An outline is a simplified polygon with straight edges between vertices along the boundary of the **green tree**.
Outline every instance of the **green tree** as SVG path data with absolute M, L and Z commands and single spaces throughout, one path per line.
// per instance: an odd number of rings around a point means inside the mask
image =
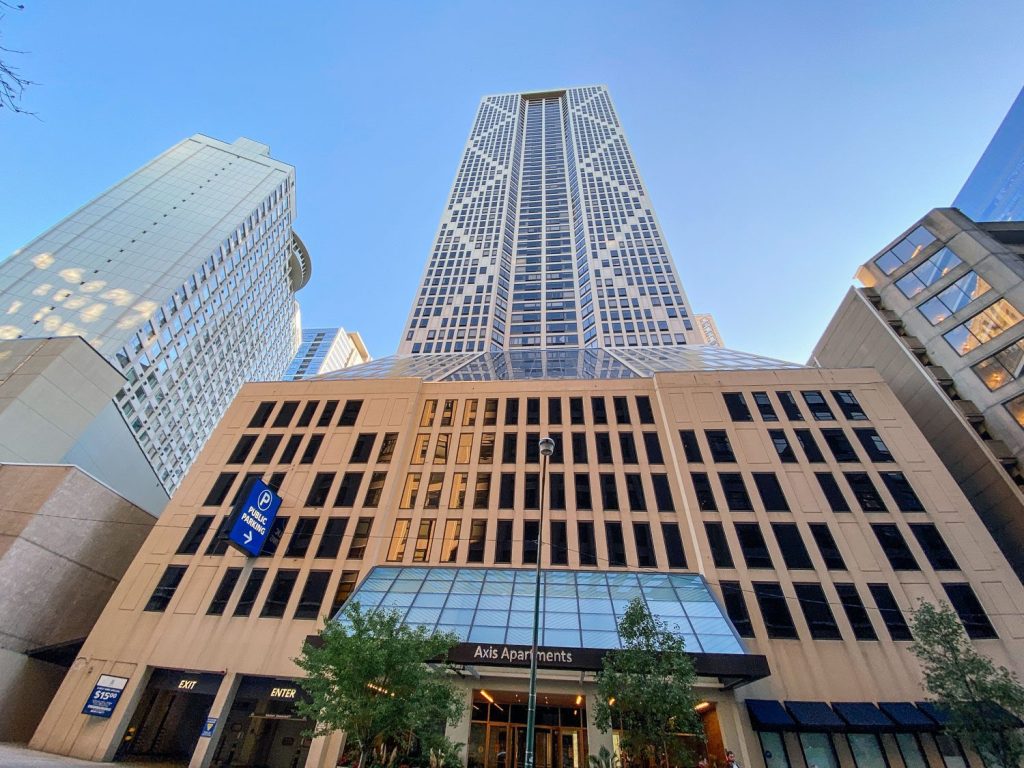
M 619 623 L 619 634 L 623 643 L 623 649 L 609 652 L 604 658 L 602 670 L 597 675 L 598 700 L 595 713 L 597 726 L 604 732 L 614 728 L 620 731 L 620 756 L 624 766 L 643 766 L 649 763 L 666 768 L 691 761 L 694 755 L 679 734 L 703 735 L 702 721 L 695 709 L 697 698 L 694 690 L 696 675 L 692 660 L 686 652 L 683 638 L 650 613 L 642 599 L 636 598 L 631 601 Z
M 439 661 L 460 641 L 454 633 L 432 633 L 424 628 L 406 626 L 396 611 L 363 611 L 357 601 L 345 606 L 341 621 L 328 621 L 319 635 L 320 643 L 307 643 L 295 662 L 307 675 L 301 686 L 311 699 L 296 706 L 300 715 L 316 722 L 315 736 L 343 729 L 348 744 L 358 752 L 358 768 L 362 768 L 374 752 L 383 755 L 406 754 L 417 742 L 424 755 L 431 750 L 451 756 L 454 746 L 443 737 L 443 723 L 460 719 L 464 711 L 463 698 L 452 682 L 447 665 Z
M 913 643 L 910 647 L 922 665 L 925 687 L 936 704 L 948 712 L 949 718 L 946 728 L 948 733 L 1003 768 L 1016 768 L 1024 758 L 1024 746 L 1016 722 L 1010 722 L 1000 708 L 1019 716 L 1024 713 L 1024 689 L 1012 672 L 1001 666 L 997 666 L 974 648 L 954 611 L 946 603 L 939 606 L 922 601 L 912 615 Z

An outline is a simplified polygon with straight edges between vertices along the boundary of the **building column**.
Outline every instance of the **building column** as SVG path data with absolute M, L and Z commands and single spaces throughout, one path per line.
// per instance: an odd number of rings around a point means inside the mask
M 594 693 L 586 695 L 586 719 L 588 750 L 589 755 L 598 756 L 601 747 L 605 747 L 610 754 L 614 755 L 612 731 L 603 732 L 596 726 L 596 706 L 598 694 Z M 584 755 L 584 765 L 589 761 Z
M 721 697 L 714 697 L 719 724 L 725 749 L 734 752 L 740 765 L 749 766 L 756 766 L 763 763 L 764 758 L 760 748 L 760 743 L 756 736 L 747 724 L 741 711 L 744 707 L 736 701 L 735 696 L 730 692 L 723 692 Z
M 208 768 L 212 760 L 217 744 L 220 739 L 242 675 L 226 671 L 207 717 L 217 719 L 212 735 L 208 737 L 200 737 L 189 764 L 189 768 Z
M 447 724 L 445 735 L 451 742 L 462 745 L 460 753 L 462 765 L 466 766 L 468 762 L 470 732 L 471 728 L 473 691 L 472 684 L 462 690 L 464 709 L 463 714 L 459 721 Z
M 312 741 L 306 760 L 306 768 L 334 768 L 338 763 L 338 759 L 344 748 L 346 739 L 344 731 L 334 731 L 329 734 L 315 737 Z

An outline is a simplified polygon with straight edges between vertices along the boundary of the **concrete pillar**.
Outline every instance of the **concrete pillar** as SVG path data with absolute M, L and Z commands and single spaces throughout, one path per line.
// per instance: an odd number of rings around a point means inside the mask
M 222 680 L 207 717 L 218 718 L 212 734 L 208 737 L 200 737 L 189 764 L 189 768 L 209 768 L 217 745 L 222 735 L 241 677 L 235 673 L 227 672 Z
M 597 756 L 602 746 L 606 748 L 610 753 L 614 754 L 613 747 L 612 731 L 603 732 L 596 726 L 596 713 L 597 693 L 586 695 L 586 720 L 588 749 L 589 755 Z M 585 765 L 588 761 L 586 755 L 582 758 Z
M 341 731 L 335 731 L 327 735 L 315 737 L 312 741 L 306 760 L 306 768 L 334 768 L 338 763 L 338 759 L 341 754 L 345 744 L 345 733 Z
M 468 752 L 472 715 L 472 707 L 473 689 L 470 684 L 462 690 L 463 696 L 464 711 L 459 721 L 446 724 L 446 737 L 454 743 L 463 745 L 460 752 L 463 767 L 468 764 Z

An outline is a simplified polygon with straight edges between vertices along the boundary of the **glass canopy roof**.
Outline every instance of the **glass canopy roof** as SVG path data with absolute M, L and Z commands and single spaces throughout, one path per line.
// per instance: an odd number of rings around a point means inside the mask
M 718 371 L 729 370 L 796 369 L 805 366 L 739 351 L 704 345 L 691 345 L 683 347 L 662 347 L 602 349 L 539 349 L 461 353 L 444 353 L 390 356 L 316 377 L 331 380 L 413 377 L 431 381 L 486 381 L 540 379 L 609 379 L 650 377 L 659 372 Z
M 700 575 L 656 572 L 637 573 L 551 570 L 543 572 L 540 645 L 576 648 L 611 649 L 622 647 L 616 625 L 632 598 L 643 597 L 652 615 L 662 620 L 684 638 L 688 653 L 745 654 L 738 636 Z M 458 634 L 464 642 L 530 645 L 532 638 L 535 573 L 534 569 L 375 566 L 350 597 L 365 609 L 396 609 L 406 623 Z

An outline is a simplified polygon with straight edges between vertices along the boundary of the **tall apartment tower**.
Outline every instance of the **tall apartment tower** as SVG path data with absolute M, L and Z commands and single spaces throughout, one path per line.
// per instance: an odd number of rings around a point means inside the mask
M 399 353 L 466 352 L 527 348 L 661 346 L 702 343 L 690 320 L 690 309 L 645 186 L 606 87 L 590 86 L 553 91 L 486 96 L 481 101 L 400 347 Z
M 1022 89 L 964 186 L 952 204 L 975 221 L 1024 221 L 1024 89 Z
M 368 362 L 371 358 L 359 333 L 355 332 L 348 332 L 343 328 L 316 328 L 303 330 L 300 346 L 284 375 L 284 380 L 296 380 L 315 376 L 340 370 L 347 367 Z
M 0 339 L 79 335 L 114 365 L 127 380 L 115 399 L 119 412 L 142 447 L 159 483 L 171 495 L 243 382 L 279 379 L 299 345 L 295 293 L 310 278 L 310 257 L 291 227 L 295 214 L 295 169 L 270 157 L 269 147 L 243 137 L 230 144 L 197 134 L 172 147 L 14 253 L 0 265 Z

